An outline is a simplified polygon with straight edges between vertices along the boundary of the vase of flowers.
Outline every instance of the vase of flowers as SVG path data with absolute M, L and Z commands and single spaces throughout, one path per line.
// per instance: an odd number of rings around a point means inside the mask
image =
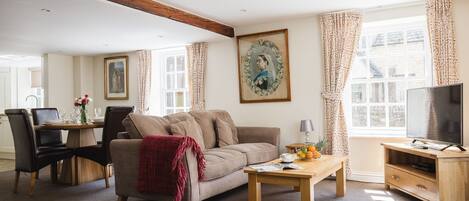
M 92 99 L 86 94 L 82 97 L 76 98 L 74 103 L 75 107 L 76 107 L 79 109 L 80 113 L 80 123 L 84 124 L 88 123 L 89 118 L 87 116 L 87 111 L 86 107 Z

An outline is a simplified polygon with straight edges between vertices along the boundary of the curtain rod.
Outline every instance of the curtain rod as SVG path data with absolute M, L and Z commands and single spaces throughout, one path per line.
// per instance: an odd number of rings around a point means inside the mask
M 323 14 L 335 14 L 349 12 L 372 12 L 377 11 L 390 9 L 397 8 L 409 7 L 412 6 L 425 5 L 425 1 L 421 0 L 411 2 L 398 4 L 381 6 L 370 7 L 368 8 L 364 8 L 358 9 L 360 8 L 349 9 L 334 11 L 322 13 Z

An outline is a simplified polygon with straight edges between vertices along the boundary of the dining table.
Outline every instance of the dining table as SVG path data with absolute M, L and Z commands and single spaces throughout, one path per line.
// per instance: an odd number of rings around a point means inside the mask
M 74 156 L 73 158 L 65 160 L 63 162 L 58 182 L 71 185 L 77 185 L 101 179 L 105 176 L 102 170 L 102 166 L 96 162 L 80 157 Z M 66 145 L 67 148 L 75 149 L 82 147 L 97 145 L 97 142 L 94 133 L 94 129 L 105 127 L 103 123 L 88 123 L 84 124 L 78 123 L 71 123 L 66 122 L 62 123 L 46 124 L 35 126 L 35 130 L 63 130 L 68 131 Z M 111 176 L 112 172 L 107 173 Z

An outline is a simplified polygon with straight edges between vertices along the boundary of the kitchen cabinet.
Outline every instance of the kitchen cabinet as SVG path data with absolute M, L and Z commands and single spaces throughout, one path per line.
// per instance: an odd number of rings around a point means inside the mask
M 7 116 L 0 114 L 0 158 L 7 159 L 14 159 L 14 146 L 13 137 L 9 123 Z

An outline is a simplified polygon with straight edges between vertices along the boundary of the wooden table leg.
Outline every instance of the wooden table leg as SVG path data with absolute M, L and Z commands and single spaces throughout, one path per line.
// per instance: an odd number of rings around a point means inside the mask
M 70 184 L 75 185 L 104 178 L 104 174 L 101 165 L 90 160 L 78 157 L 73 157 L 73 159 L 64 160 L 61 173 L 59 180 L 62 183 Z M 67 147 L 72 148 L 76 148 L 95 145 L 97 144 L 95 138 L 93 129 L 77 129 L 73 130 L 69 130 L 67 141 Z
M 301 179 L 300 184 L 301 201 L 314 201 L 314 184 L 313 184 L 311 179 Z
M 260 184 L 257 180 L 257 175 L 255 174 L 249 174 L 248 177 L 248 193 L 249 201 L 261 201 L 261 182 Z
M 386 184 L 384 184 L 385 190 L 390 190 L 390 185 Z
M 346 190 L 346 183 L 345 166 L 345 162 L 342 162 L 341 167 L 340 169 L 336 171 L 336 195 L 337 197 L 341 197 L 345 196 Z

